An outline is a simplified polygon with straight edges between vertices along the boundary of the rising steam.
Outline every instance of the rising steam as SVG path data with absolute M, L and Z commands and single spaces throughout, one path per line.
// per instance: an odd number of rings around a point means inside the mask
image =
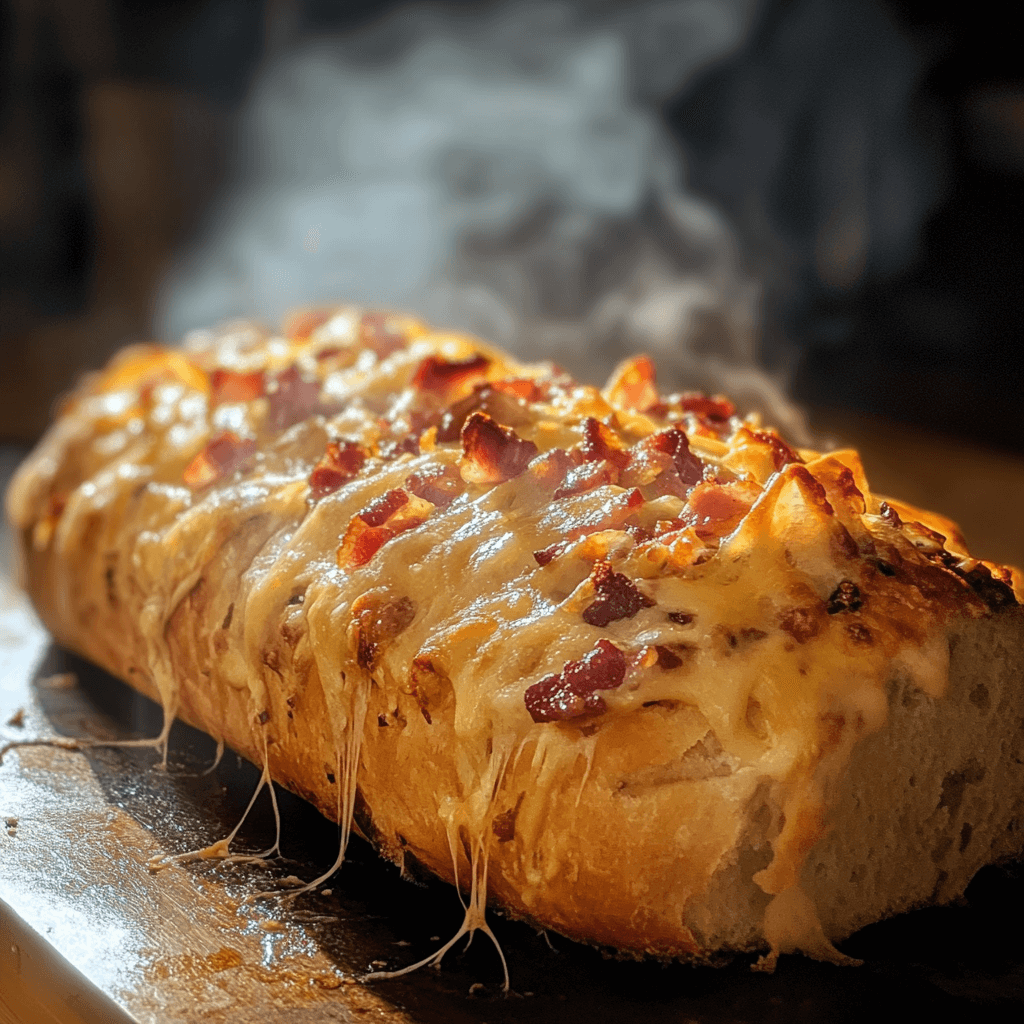
M 701 70 L 741 46 L 758 6 L 754 0 L 702 0 L 677 4 L 650 1 L 625 4 L 506 3 L 462 12 L 415 5 L 354 34 L 281 42 L 259 76 L 242 122 L 233 191 L 167 282 L 160 317 L 162 333 L 173 336 L 231 315 L 254 315 L 272 322 L 291 306 L 340 299 L 413 310 L 438 323 L 463 327 L 529 356 L 550 357 L 595 383 L 625 354 L 641 349 L 654 353 L 664 385 L 729 391 L 743 407 L 767 409 L 793 427 L 796 418 L 775 382 L 755 367 L 760 288 L 742 269 L 732 234 L 716 210 L 686 192 L 684 160 L 660 122 L 656 106 Z

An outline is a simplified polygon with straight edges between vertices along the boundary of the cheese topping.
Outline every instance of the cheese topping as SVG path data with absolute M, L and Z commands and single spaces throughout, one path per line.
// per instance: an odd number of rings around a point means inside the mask
M 136 346 L 83 386 L 8 492 L 9 512 L 37 549 L 55 551 L 57 601 L 80 610 L 85 587 L 133 608 L 144 645 L 132 654 L 91 647 L 92 656 L 125 675 L 143 672 L 165 707 L 162 747 L 181 695 L 164 634 L 174 614 L 198 590 L 229 537 L 248 560 L 221 629 L 208 631 L 210 669 L 248 699 L 257 751 L 281 725 L 266 719 L 285 635 L 293 665 L 305 664 L 323 691 L 338 783 L 336 814 L 346 833 L 352 822 L 372 689 L 406 693 L 427 727 L 438 714 L 453 722 L 457 791 L 439 794 L 437 809 L 460 878 L 459 849 L 467 851 L 471 895 L 464 930 L 483 927 L 489 850 L 530 828 L 539 811 L 496 803 L 503 780 L 523 758 L 530 761 L 538 793 L 572 780 L 582 794 L 602 756 L 620 764 L 623 793 L 669 778 L 685 780 L 698 754 L 706 772 L 750 788 L 767 780 L 779 794 L 785 823 L 772 840 L 773 857 L 755 879 L 768 894 L 791 893 L 770 914 L 766 929 L 775 948 L 804 947 L 820 954 L 824 940 L 798 894 L 801 864 L 827 826 L 830 790 L 858 741 L 885 723 L 885 685 L 896 667 L 936 698 L 945 686 L 947 620 L 1021 598 L 1020 581 L 1003 568 L 971 559 L 950 524 L 871 494 L 856 452 L 797 450 L 719 397 L 659 394 L 648 358 L 625 363 L 602 392 L 580 385 L 549 364 L 520 364 L 466 336 L 435 332 L 414 319 L 334 307 L 294 317 L 283 338 L 239 323 L 194 339 L 185 351 Z M 68 555 L 84 545 L 106 553 L 104 580 L 82 580 Z M 654 721 L 652 710 L 673 721 L 664 751 L 654 734 L 633 735 L 631 722 Z M 556 864 L 530 867 L 521 900 L 527 911 Z M 802 940 L 779 925 L 788 918 L 813 921 Z

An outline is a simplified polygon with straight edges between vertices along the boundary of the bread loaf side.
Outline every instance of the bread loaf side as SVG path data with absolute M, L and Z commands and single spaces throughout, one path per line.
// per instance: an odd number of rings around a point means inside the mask
M 394 862 L 421 866 L 470 892 L 470 927 L 480 925 L 486 900 L 542 927 L 628 954 L 707 959 L 732 950 L 796 950 L 840 960 L 832 944 L 867 923 L 914 906 L 957 898 L 980 865 L 1021 851 L 1024 642 L 1019 576 L 970 557 L 952 523 L 872 494 L 855 453 L 799 451 L 719 398 L 658 394 L 649 361 L 631 360 L 600 393 L 545 365 L 523 365 L 478 342 L 401 318 L 338 307 L 297 319 L 279 335 L 236 324 L 185 351 L 138 347 L 83 385 L 18 475 L 8 496 L 9 515 L 21 531 L 28 590 L 54 636 L 229 746 L 344 825 L 356 824 Z

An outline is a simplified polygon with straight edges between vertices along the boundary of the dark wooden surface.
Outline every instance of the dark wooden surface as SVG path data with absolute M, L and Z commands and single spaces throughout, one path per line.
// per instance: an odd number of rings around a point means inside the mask
M 917 912 L 866 929 L 843 944 L 844 951 L 867 961 L 860 969 L 841 969 L 786 956 L 774 975 L 753 974 L 747 957 L 717 969 L 606 960 L 597 952 L 498 918 L 494 926 L 509 960 L 514 994 L 502 997 L 500 965 L 489 942 L 479 935 L 468 952 L 452 951 L 441 971 L 423 970 L 399 980 L 367 985 L 357 979 L 376 962 L 395 969 L 425 956 L 456 931 L 462 916 L 455 893 L 444 885 L 413 886 L 357 840 L 341 873 L 326 886 L 332 893 L 245 903 L 245 897 L 282 883 L 290 875 L 309 880 L 332 863 L 338 830 L 297 799 L 282 795 L 285 859 L 266 865 L 189 864 L 151 875 L 145 864 L 153 854 L 181 852 L 221 838 L 235 826 L 256 783 L 256 771 L 229 753 L 213 773 L 214 746 L 207 737 L 177 724 L 172 734 L 170 771 L 161 771 L 151 750 L 95 748 L 84 753 L 32 746 L 10 753 L 0 769 L 0 938 L 10 955 L 0 956 L 0 1021 L 109 1021 L 116 1012 L 141 1022 L 255 1021 L 285 1024 L 374 1019 L 393 1022 L 648 1021 L 750 1022 L 861 1021 L 878 1012 L 921 1015 L 957 1009 L 987 1019 L 1018 1019 L 1024 1002 L 1024 873 L 1018 865 L 986 869 L 973 881 L 963 905 Z M 159 710 L 117 681 L 52 645 L 10 580 L 7 551 L 0 592 L 0 742 L 44 736 L 111 738 L 156 734 Z M 962 475 L 978 465 L 994 496 L 1024 487 L 1020 464 L 994 456 L 1001 482 L 988 463 L 935 451 L 933 483 L 905 480 L 922 500 L 955 469 L 961 497 L 972 488 Z M 273 841 L 269 802 L 264 797 L 238 839 L 241 851 L 257 851 Z M 899 454 L 882 444 L 880 472 Z M 9 467 L 17 454 L 5 449 L 1 460 Z M 1019 543 L 1015 525 L 1004 543 Z

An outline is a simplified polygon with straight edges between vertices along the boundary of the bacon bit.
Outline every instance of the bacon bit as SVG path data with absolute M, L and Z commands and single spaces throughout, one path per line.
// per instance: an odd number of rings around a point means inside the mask
M 623 574 L 613 572 L 610 563 L 604 559 L 596 563 L 590 577 L 596 593 L 596 600 L 583 611 L 582 618 L 588 624 L 603 628 L 612 622 L 625 618 L 632 618 L 642 607 L 649 606 L 651 602 L 644 598 L 631 580 Z
M 533 556 L 536 562 L 542 567 L 548 565 L 556 557 L 566 549 L 568 542 L 559 541 L 553 544 L 544 549 L 538 550 L 533 552 Z
M 358 444 L 350 441 L 328 443 L 324 454 L 313 469 L 309 477 L 310 499 L 315 502 L 335 491 L 345 482 L 359 473 L 365 463 L 366 453 Z
M 359 336 L 363 345 L 375 352 L 379 359 L 384 359 L 406 346 L 406 340 L 401 331 L 395 330 L 392 321 L 383 313 L 366 313 L 361 318 L 359 328 Z
M 228 403 L 251 401 L 264 395 L 265 391 L 265 377 L 263 371 L 244 373 L 216 367 L 210 375 L 211 399 L 213 405 Z
M 724 422 L 729 420 L 736 412 L 734 404 L 722 396 L 708 397 L 701 393 L 689 392 L 679 396 L 678 401 L 683 411 L 695 414 L 700 418 L 715 422 Z
M 210 440 L 204 448 L 185 469 L 183 475 L 184 481 L 191 489 L 199 489 L 229 475 L 256 451 L 256 441 L 249 438 L 243 439 L 233 432 L 224 431 Z
M 592 417 L 587 417 L 584 423 L 584 438 L 581 448 L 585 461 L 606 460 L 621 471 L 629 462 L 629 452 L 625 451 L 621 440 L 609 426 Z
M 267 422 L 270 430 L 280 431 L 307 418 L 318 409 L 320 404 L 321 382 L 315 379 L 310 380 L 303 377 L 294 365 L 275 375 L 267 386 L 270 408 Z
M 418 497 L 411 498 L 403 489 L 393 489 L 374 501 L 365 509 L 354 516 L 350 522 L 337 553 L 337 563 L 342 569 L 365 565 L 382 546 L 397 535 L 419 526 L 428 518 L 434 507 L 431 503 Z
M 284 335 L 286 339 L 293 341 L 306 339 L 318 328 L 328 322 L 334 316 L 335 310 L 331 309 L 312 309 L 297 311 L 288 316 L 284 323 Z
M 843 612 L 856 612 L 862 607 L 862 601 L 859 589 L 852 581 L 846 580 L 840 582 L 827 601 L 826 608 L 829 616 Z
M 643 412 L 655 406 L 660 401 L 656 383 L 656 373 L 653 361 L 645 354 L 624 361 L 617 367 L 606 389 L 606 393 L 611 404 Z
M 356 515 L 370 527 L 378 527 L 383 525 L 411 500 L 403 489 L 392 489 L 373 501 L 366 509 Z
M 727 536 L 737 527 L 744 516 L 749 510 L 749 503 L 715 482 L 707 482 L 697 486 L 691 491 L 686 508 L 681 516 L 684 522 L 693 528 L 698 538 L 705 540 Z
M 420 450 L 419 437 L 415 432 L 408 434 L 402 438 L 383 441 L 378 446 L 378 453 L 383 460 L 393 460 L 404 454 L 418 454 Z
M 820 632 L 821 624 L 819 617 L 813 609 L 796 607 L 787 610 L 780 616 L 779 623 L 780 628 L 799 643 L 803 644 Z
M 497 392 L 509 395 L 527 402 L 536 402 L 545 397 L 545 390 L 534 381 L 527 378 L 516 378 L 496 381 L 490 383 L 490 388 Z
M 559 674 L 548 676 L 527 688 L 524 697 L 527 710 L 535 723 L 571 720 L 599 715 L 607 709 L 606 703 L 597 691 L 617 688 L 625 679 L 626 662 L 622 650 L 602 637 L 591 651 L 578 660 L 568 662 Z
M 684 486 L 696 485 L 703 479 L 704 463 L 690 449 L 686 432 L 677 427 L 655 435 L 650 439 L 653 447 L 658 451 L 671 457 L 673 466 Z
M 405 481 L 407 487 L 412 493 L 438 507 L 445 508 L 464 490 L 463 481 L 457 469 L 452 466 L 428 468 L 412 474 Z
M 782 470 L 786 465 L 798 463 L 803 464 L 805 460 L 785 442 L 773 430 L 755 429 L 750 429 L 750 434 L 754 439 L 770 448 L 776 472 Z M 852 482 L 852 476 L 847 469 L 849 475 Z
M 460 462 L 460 471 L 463 479 L 469 483 L 486 484 L 497 484 L 518 476 L 524 472 L 530 462 L 538 453 L 537 446 L 533 442 L 520 438 L 513 429 L 500 425 L 484 412 L 474 412 L 465 423 L 461 433 L 463 456 Z
M 437 356 L 428 356 L 422 360 L 412 380 L 412 385 L 420 390 L 443 396 L 447 396 L 461 388 L 467 381 L 484 376 L 492 361 L 480 353 L 465 360 L 457 361 L 450 361 Z
M 668 612 L 667 617 L 672 621 L 681 625 L 688 625 L 692 623 L 696 617 L 694 613 L 680 611 L 678 612 Z

